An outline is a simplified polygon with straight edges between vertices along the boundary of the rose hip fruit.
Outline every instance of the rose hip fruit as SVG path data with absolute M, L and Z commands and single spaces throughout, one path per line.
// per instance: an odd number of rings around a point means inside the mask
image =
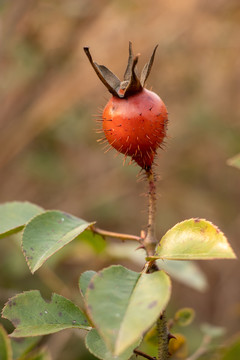
M 140 81 L 135 73 L 135 68 L 138 61 L 138 56 L 134 57 L 132 51 L 132 46 L 129 42 L 129 56 L 127 68 L 124 75 L 124 81 L 121 82 L 113 73 L 104 66 L 93 62 L 91 55 L 88 48 L 83 48 L 88 57 L 90 62 L 100 79 L 110 92 L 112 96 L 103 110 L 102 119 L 102 128 L 109 144 L 119 152 L 131 157 L 138 165 L 144 169 L 148 169 L 152 166 L 157 150 L 161 146 L 166 135 L 166 130 L 168 119 L 168 113 L 165 105 L 157 94 L 144 88 L 144 85 L 150 73 L 157 47 L 156 46 L 149 61 L 144 67 L 141 74 Z

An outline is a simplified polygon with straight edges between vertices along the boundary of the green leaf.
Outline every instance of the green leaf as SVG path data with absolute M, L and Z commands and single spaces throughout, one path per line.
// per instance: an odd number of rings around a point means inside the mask
M 86 298 L 88 314 L 100 335 L 103 339 L 111 353 L 118 356 L 142 337 L 145 332 L 151 327 L 165 308 L 170 297 L 171 289 L 170 279 L 163 271 L 159 271 L 149 274 L 136 273 L 121 266 L 112 266 L 101 271 L 94 276 L 90 282 L 86 294 Z
M 113 355 L 112 354 L 107 348 L 103 340 L 99 335 L 96 329 L 92 329 L 87 335 L 85 339 L 85 343 L 88 350 L 96 357 L 103 360 L 111 360 L 113 359 Z M 131 356 L 133 354 L 133 350 L 139 345 L 139 341 L 138 341 L 125 350 L 121 355 L 117 356 L 116 357 L 115 355 L 114 360 L 128 360 Z
M 3 360 L 12 360 L 12 351 L 11 347 L 10 340 L 7 333 L 1 324 L 0 325 L 0 359 Z
M 208 221 L 200 219 L 189 219 L 177 224 L 166 233 L 161 240 L 156 250 L 155 256 L 149 258 L 156 259 L 187 260 L 221 259 L 236 258 L 236 257 L 225 236 L 215 225 Z
M 157 264 L 160 269 L 163 270 L 176 280 L 196 290 L 204 292 L 207 289 L 208 285 L 206 276 L 196 262 L 190 261 L 164 260 L 158 259 Z M 140 249 L 136 250 L 136 245 L 131 243 L 124 243 L 120 244 L 116 243 L 110 243 L 106 249 L 106 252 L 109 257 L 115 261 L 123 260 L 128 259 L 132 262 L 134 262 L 142 267 L 144 266 L 146 254 L 144 250 Z
M 5 306 L 2 312 L 3 317 L 11 321 L 16 328 L 11 335 L 13 337 L 23 337 L 44 335 L 60 331 L 61 330 L 69 328 L 77 328 L 89 330 L 90 328 L 87 320 L 85 316 L 79 308 L 69 300 L 54 293 L 50 302 L 45 301 L 38 290 L 34 290 L 32 291 L 28 291 L 17 295 L 9 300 Z
M 8 202 L 0 205 L 0 238 L 2 238 L 17 232 L 21 231 L 26 223 L 33 217 L 42 212 L 44 210 L 38 206 L 28 202 Z
M 84 296 L 85 298 L 87 288 L 92 278 L 95 274 L 98 274 L 94 271 L 90 270 L 89 271 L 85 271 L 85 272 L 81 274 L 79 281 L 79 288 L 81 293 L 84 299 Z
M 52 255 L 74 239 L 86 229 L 93 224 L 73 216 L 60 211 L 47 211 L 33 218 L 26 226 L 23 233 L 22 242 L 22 246 L 25 257 L 29 267 L 32 273 L 39 269 L 46 260 Z
M 35 347 L 42 337 L 37 337 L 27 338 L 11 338 L 11 342 L 13 353 L 13 359 L 15 360 L 20 358 L 21 356 L 21 360 L 24 356 L 25 355 Z
M 178 310 L 175 315 L 174 318 L 175 323 L 180 326 L 187 326 L 193 322 L 195 315 L 195 311 L 191 308 L 183 308 L 179 310 Z
M 240 169 L 240 154 L 238 154 L 233 157 L 229 159 L 228 158 L 227 164 L 229 165 L 237 168 Z

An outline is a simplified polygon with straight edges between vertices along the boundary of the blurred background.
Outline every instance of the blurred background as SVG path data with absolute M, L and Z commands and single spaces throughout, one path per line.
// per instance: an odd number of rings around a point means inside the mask
M 135 53 L 141 53 L 139 69 L 147 62 L 155 45 L 159 44 L 152 71 L 146 86 L 158 93 L 167 106 L 169 113 L 169 127 L 165 150 L 159 153 L 157 161 L 157 171 L 160 176 L 158 187 L 158 238 L 177 222 L 193 217 L 206 218 L 218 226 L 227 236 L 235 252 L 239 254 L 240 222 L 240 172 L 226 163 L 228 159 L 240 151 L 240 4 L 238 0 L 184 0 L 180 1 L 132 0 L 34 0 L 2 1 L 0 3 L 0 145 L 0 201 L 27 200 L 49 209 L 60 209 L 90 221 L 97 221 L 98 226 L 107 230 L 138 234 L 146 226 L 147 216 L 146 182 L 140 180 L 138 167 L 123 165 L 123 157 L 112 151 L 105 154 L 97 140 L 95 115 L 100 113 L 110 95 L 96 76 L 83 51 L 83 46 L 89 46 L 95 61 L 108 67 L 122 80 L 128 57 L 128 41 L 132 41 Z M 230 335 L 239 330 L 240 308 L 239 262 L 223 260 L 197 263 L 207 276 L 209 284 L 208 290 L 201 294 L 174 281 L 173 296 L 179 300 L 173 307 L 193 306 L 197 313 L 197 322 L 205 321 L 226 327 Z M 0 279 L 1 305 L 14 293 L 37 287 L 40 276 L 29 274 L 19 249 L 7 241 L 1 240 Z M 76 286 L 77 278 L 82 270 L 103 267 L 103 261 L 95 256 L 88 261 L 84 254 L 73 262 L 66 256 L 57 270 L 70 286 Z

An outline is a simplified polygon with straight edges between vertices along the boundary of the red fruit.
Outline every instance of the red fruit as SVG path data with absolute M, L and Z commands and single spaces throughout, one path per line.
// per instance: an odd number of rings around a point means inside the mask
M 129 44 L 129 56 L 128 65 L 124 77 L 123 83 L 112 73 L 105 66 L 96 64 L 92 59 L 88 47 L 84 49 L 94 69 L 101 80 L 113 95 L 105 107 L 102 118 L 102 127 L 109 144 L 119 152 L 131 157 L 138 165 L 145 169 L 150 168 L 152 164 L 157 150 L 161 145 L 166 134 L 166 129 L 168 118 L 167 110 L 163 102 L 157 94 L 144 88 L 145 81 L 149 75 L 155 55 L 156 46 L 149 62 L 145 66 L 141 75 L 141 81 L 137 77 L 134 70 L 139 57 L 133 57 L 131 43 Z
M 141 92 L 124 99 L 113 96 L 107 104 L 103 112 L 103 129 L 108 142 L 118 151 L 128 156 L 131 156 L 142 168 L 151 167 L 157 148 L 161 145 L 166 133 L 167 110 L 164 104 L 157 94 L 144 88 Z

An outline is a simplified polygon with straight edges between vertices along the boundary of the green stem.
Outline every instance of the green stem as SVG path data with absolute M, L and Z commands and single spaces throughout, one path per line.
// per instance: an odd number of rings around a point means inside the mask
M 168 333 L 167 322 L 165 312 L 163 312 L 163 313 L 160 317 L 157 322 L 158 342 L 158 360 L 165 360 L 169 358 L 168 347 L 169 340 L 168 337 Z

